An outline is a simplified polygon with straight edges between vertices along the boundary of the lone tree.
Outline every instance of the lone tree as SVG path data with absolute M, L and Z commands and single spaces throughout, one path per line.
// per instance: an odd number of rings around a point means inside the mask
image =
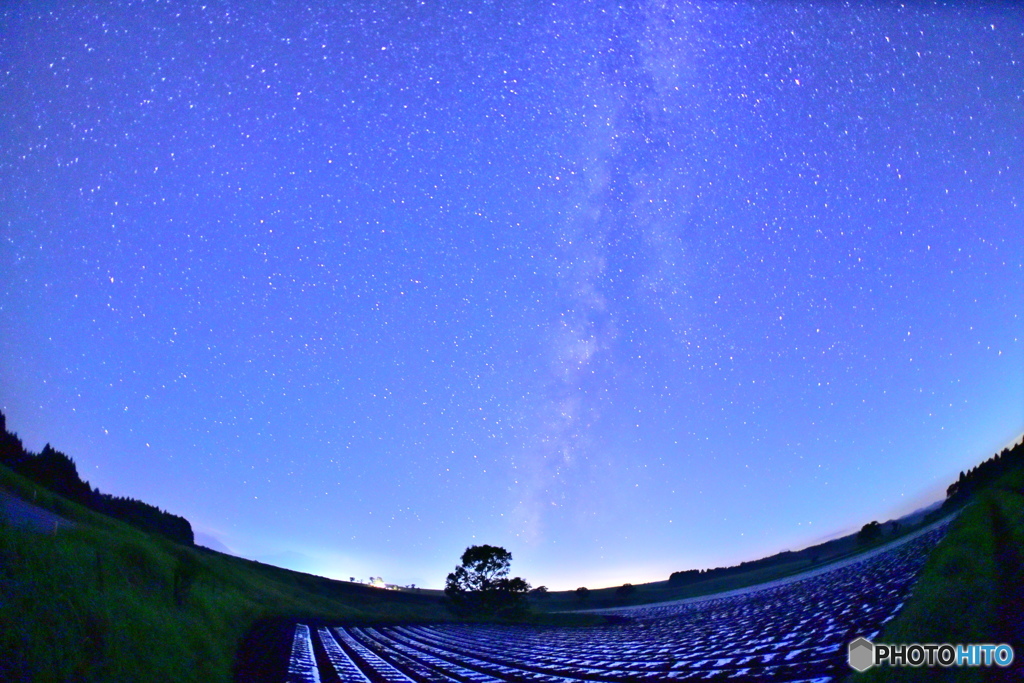
M 461 557 L 461 565 L 448 575 L 444 592 L 457 611 L 468 613 L 493 614 L 507 614 L 524 610 L 528 606 L 525 597 L 531 586 L 520 577 L 508 578 L 512 555 L 504 548 L 486 545 L 468 547 Z

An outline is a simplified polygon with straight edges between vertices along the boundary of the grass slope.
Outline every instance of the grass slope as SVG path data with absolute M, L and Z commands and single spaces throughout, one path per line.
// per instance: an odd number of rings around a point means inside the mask
M 875 640 L 885 643 L 1010 643 L 1015 652 L 1015 664 L 1008 669 L 927 667 L 918 669 L 880 667 L 849 676 L 850 683 L 872 683 L 876 681 L 952 681 L 1024 680 L 1024 522 L 1024 470 L 1009 473 L 969 504 L 925 564 L 911 597 L 904 608 Z
M 232 681 L 239 646 L 255 625 L 285 621 L 295 616 L 337 622 L 437 621 L 451 618 L 436 598 L 403 594 L 319 578 L 175 543 L 141 531 L 67 501 L 0 466 L 0 485 L 75 522 L 75 527 L 46 534 L 0 522 L 0 681 Z

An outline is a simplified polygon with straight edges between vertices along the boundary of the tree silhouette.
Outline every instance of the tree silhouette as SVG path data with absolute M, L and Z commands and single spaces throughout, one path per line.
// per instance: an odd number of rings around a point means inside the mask
M 621 598 L 626 598 L 633 594 L 636 590 L 636 587 L 630 583 L 626 583 L 616 589 L 616 597 Z
M 81 479 L 73 459 L 47 444 L 38 455 L 26 451 L 21 441 L 16 435 L 6 431 L 6 418 L 0 411 L 0 462 L 26 477 L 62 496 L 104 514 L 117 518 L 147 532 L 157 533 L 186 545 L 192 545 L 194 541 L 191 525 L 185 518 L 168 513 L 154 506 L 129 498 L 116 497 L 92 488 L 87 481 Z
M 497 614 L 513 613 L 525 609 L 527 604 L 524 598 L 531 586 L 520 577 L 508 578 L 512 554 L 498 546 L 483 545 L 468 547 L 461 557 L 461 563 L 446 579 L 445 593 L 457 611 L 468 613 Z
M 944 504 L 944 508 L 961 504 L 970 498 L 972 494 L 992 484 L 1006 472 L 1013 468 L 1024 466 L 1024 441 L 1010 448 L 1006 448 L 992 457 L 966 472 L 961 471 L 958 480 L 952 483 L 947 489 L 947 499 Z
M 864 525 L 857 535 L 858 542 L 863 543 L 869 543 L 880 538 L 882 534 L 881 526 L 878 521 L 873 521 Z

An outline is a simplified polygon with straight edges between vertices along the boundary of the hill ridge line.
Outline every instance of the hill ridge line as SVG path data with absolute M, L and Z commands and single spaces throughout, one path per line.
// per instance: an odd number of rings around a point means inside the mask
M 938 520 L 899 538 L 860 554 L 838 560 L 833 563 L 796 574 L 766 582 L 722 592 L 658 602 L 621 607 L 609 607 L 580 610 L 566 610 L 565 613 L 611 614 L 620 614 L 657 607 L 680 605 L 742 595 L 772 588 L 807 579 L 866 560 L 900 546 L 944 524 L 951 523 L 962 512 L 961 508 Z

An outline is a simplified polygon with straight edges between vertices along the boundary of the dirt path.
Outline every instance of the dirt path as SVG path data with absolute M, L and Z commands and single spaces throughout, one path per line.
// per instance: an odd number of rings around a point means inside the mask
M 44 533 L 53 533 L 62 528 L 73 528 L 74 523 L 56 514 L 24 500 L 0 488 L 0 517 L 4 518 L 7 522 L 15 526 L 27 527 L 32 530 Z

